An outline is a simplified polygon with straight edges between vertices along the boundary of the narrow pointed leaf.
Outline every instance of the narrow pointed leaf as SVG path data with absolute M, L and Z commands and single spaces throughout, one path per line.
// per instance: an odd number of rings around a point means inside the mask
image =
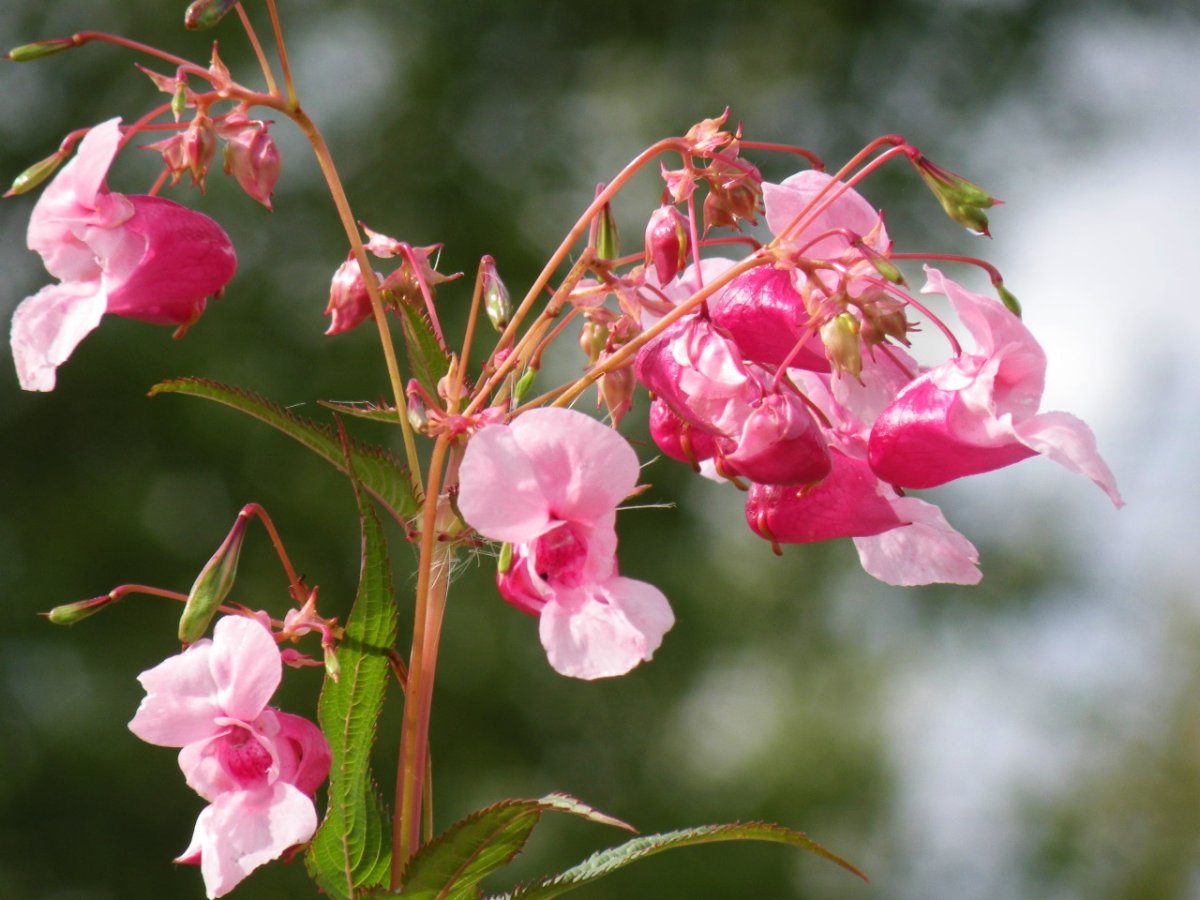
M 343 415 L 375 421 L 387 424 L 398 424 L 398 412 L 394 406 L 377 404 L 363 401 L 353 402 L 323 401 L 316 401 L 321 406 Z
M 333 428 L 297 415 L 281 406 L 249 391 L 200 378 L 182 378 L 156 384 L 150 391 L 151 397 L 163 393 L 178 393 L 210 399 L 253 416 L 290 436 L 345 473 L 347 469 L 345 454 Z M 387 450 L 357 441 L 349 441 L 349 449 L 355 472 L 363 487 L 403 524 L 417 514 L 419 504 L 408 470 Z
M 784 843 L 812 852 L 835 863 L 866 881 L 865 874 L 848 862 L 799 832 L 769 823 L 732 823 L 734 824 L 704 826 L 635 838 L 623 844 L 594 854 L 582 863 L 555 876 L 548 876 L 536 882 L 521 886 L 508 893 L 491 898 L 491 900 L 547 900 L 597 880 L 640 859 L 666 850 L 716 842 L 748 840 Z
M 407 351 L 409 369 L 412 374 L 432 397 L 439 396 L 437 387 L 439 380 L 448 373 L 450 365 L 449 355 L 438 339 L 424 311 L 409 303 L 400 303 L 399 308 L 401 327 Z
M 514 858 L 520 851 L 545 811 L 568 813 L 595 822 L 634 831 L 625 823 L 606 815 L 567 795 L 555 793 L 537 800 L 507 800 L 478 811 L 456 823 L 420 850 L 409 863 L 405 873 L 403 891 L 396 896 L 409 900 L 471 900 L 479 896 L 478 885 L 482 879 Z
M 326 677 L 319 704 L 319 722 L 331 745 L 332 761 L 326 816 L 307 852 L 306 864 L 314 879 L 328 896 L 352 900 L 385 883 L 390 870 L 389 816 L 370 772 L 369 758 L 390 672 L 388 653 L 396 641 L 397 618 L 386 546 L 378 518 L 355 482 L 362 524 L 362 562 L 358 594 L 337 650 L 339 681 Z

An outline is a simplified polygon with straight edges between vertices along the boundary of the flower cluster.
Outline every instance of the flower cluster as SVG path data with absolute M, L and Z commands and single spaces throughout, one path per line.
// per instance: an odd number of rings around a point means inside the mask
M 200 865 L 209 898 L 224 896 L 256 868 L 311 838 L 318 823 L 312 796 L 329 775 L 330 749 L 321 731 L 308 720 L 267 706 L 282 677 L 282 656 L 270 632 L 254 617 L 228 616 L 217 621 L 212 639 L 203 639 L 138 676 L 147 693 L 129 726 L 136 736 L 154 745 L 181 748 L 178 762 L 189 786 L 209 803 L 198 819 L 191 843 L 176 861 Z
M 926 371 L 906 352 L 910 307 L 925 308 L 903 290 L 881 214 L 853 189 L 814 169 L 763 187 L 766 221 L 775 239 L 761 264 L 735 277 L 687 314 L 670 323 L 638 352 L 636 376 L 652 393 L 650 432 L 661 451 L 708 474 L 748 484 L 746 518 L 752 530 L 772 542 L 801 543 L 851 536 L 867 572 L 892 584 L 973 583 L 980 579 L 975 548 L 948 524 L 936 506 L 903 493 L 1008 465 L 1039 453 L 1091 478 L 1119 505 L 1119 494 L 1086 424 L 1064 412 L 1038 413 L 1045 373 L 1045 354 L 1016 314 L 998 300 L 969 291 L 930 267 L 924 292 L 946 296 L 977 345 L 964 353 L 950 333 L 954 356 Z M 689 295 L 735 263 L 708 258 L 702 271 L 692 266 L 658 289 L 642 314 L 662 315 L 662 302 Z M 653 223 L 647 239 L 665 232 Z

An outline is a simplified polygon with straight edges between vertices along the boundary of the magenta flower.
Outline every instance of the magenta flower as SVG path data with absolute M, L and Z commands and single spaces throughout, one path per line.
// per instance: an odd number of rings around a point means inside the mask
M 508 425 L 488 425 L 469 441 L 460 469 L 459 509 L 467 522 L 484 537 L 513 544 L 511 564 L 498 578 L 502 595 L 515 606 L 539 617 L 539 634 L 551 666 L 561 674 L 586 679 L 621 675 L 650 658 L 675 620 L 664 595 L 654 586 L 617 575 L 615 509 L 635 489 L 639 468 L 635 452 L 616 432 L 582 413 L 555 407 L 528 411 Z
M 976 352 L 946 361 L 911 382 L 879 416 L 871 430 L 868 459 L 877 476 L 892 484 L 912 488 L 932 487 L 960 477 L 1000 468 L 1040 453 L 1097 483 L 1118 506 L 1122 504 L 1112 473 L 1098 454 L 1093 433 L 1080 419 L 1063 412 L 1037 413 L 1043 393 L 1046 362 L 1043 350 L 1019 318 L 994 299 L 970 292 L 928 266 L 925 293 L 940 293 L 948 297 L 977 344 Z
M 900 496 L 872 473 L 866 462 L 835 451 L 831 452 L 832 471 L 824 480 L 812 486 L 751 485 L 746 504 L 747 523 L 759 536 L 782 543 L 808 543 L 852 536 L 864 570 L 886 583 L 909 586 L 940 582 L 944 583 L 975 584 L 981 579 L 977 551 L 969 541 L 949 525 L 937 507 L 919 499 Z
M 257 867 L 280 856 L 287 849 L 310 839 L 318 824 L 312 797 L 329 773 L 330 749 L 321 731 L 309 721 L 267 706 L 282 677 L 281 655 L 269 631 L 253 618 L 229 615 L 218 621 L 212 640 L 204 639 L 138 676 L 147 693 L 129 727 L 139 738 L 156 745 L 181 748 L 178 761 L 189 786 L 211 803 L 200 813 L 190 845 L 176 861 L 200 865 L 209 898 L 224 896 Z
M 106 313 L 164 325 L 188 326 L 202 314 L 208 297 L 221 289 L 234 274 L 237 259 L 228 236 L 212 219 L 164 199 L 148 196 L 127 196 L 106 190 L 103 182 L 120 142 L 119 120 L 113 119 L 92 128 L 80 144 L 77 154 L 45 189 L 33 211 L 28 230 L 27 245 L 41 256 L 47 269 L 58 281 L 20 303 L 12 320 L 11 343 L 20 384 L 25 390 L 52 391 L 57 369 Z

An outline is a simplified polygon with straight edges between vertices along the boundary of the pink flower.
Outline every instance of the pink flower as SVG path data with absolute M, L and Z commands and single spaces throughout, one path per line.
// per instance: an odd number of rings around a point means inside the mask
M 880 213 L 854 189 L 835 182 L 828 173 L 805 169 L 777 184 L 763 182 L 763 198 L 767 223 L 772 233 L 797 246 L 803 256 L 812 259 L 835 259 L 852 250 L 850 234 L 862 238 L 875 252 L 886 253 L 890 246 Z
M 211 803 L 200 813 L 191 843 L 176 861 L 200 864 L 209 898 L 222 897 L 256 868 L 312 837 L 318 823 L 312 796 L 328 775 L 331 753 L 322 732 L 309 721 L 267 706 L 282 677 L 281 655 L 269 631 L 255 619 L 230 615 L 217 622 L 212 640 L 202 640 L 138 676 L 147 693 L 129 727 L 141 739 L 159 746 L 180 747 L 179 762 L 189 786 Z
M 361 268 L 352 254 L 335 272 L 331 281 L 330 298 L 324 314 L 331 316 L 331 322 L 325 334 L 330 335 L 341 333 L 354 329 L 373 315 L 371 303 Z
M 948 524 L 937 507 L 916 498 L 902 497 L 876 477 L 865 462 L 833 450 L 831 474 L 816 485 L 802 487 L 752 484 L 745 507 L 748 526 L 762 537 L 784 543 L 807 543 L 852 536 L 865 571 L 890 584 L 911 586 L 936 582 L 974 584 L 981 580 L 977 552 L 972 544 Z
M 227 174 L 232 174 L 245 192 L 253 199 L 270 209 L 272 194 L 281 172 L 281 158 L 276 145 L 268 130 L 270 123 L 260 120 L 251 120 L 242 113 L 236 112 L 228 116 L 221 127 L 221 133 L 226 141 L 224 156 L 224 169 Z
M 228 236 L 212 219 L 167 200 L 149 196 L 127 196 L 106 190 L 104 179 L 120 142 L 119 120 L 113 119 L 92 128 L 80 144 L 77 155 L 46 188 L 33 210 L 28 231 L 28 247 L 41 255 L 47 270 L 60 280 L 20 303 L 12 321 L 11 342 L 20 384 L 25 390 L 52 391 L 57 369 L 106 313 L 164 325 L 188 326 L 202 314 L 208 296 L 220 290 L 235 272 L 236 256 Z
M 650 658 L 675 620 L 665 597 L 654 586 L 617 575 L 615 507 L 635 489 L 639 468 L 635 453 L 616 432 L 582 413 L 548 407 L 527 412 L 508 425 L 487 425 L 469 441 L 460 469 L 459 509 L 467 522 L 484 537 L 513 544 L 511 564 L 498 578 L 502 595 L 515 606 L 540 617 L 539 634 L 551 666 L 564 675 L 586 679 L 621 675 Z
M 879 416 L 871 431 L 868 456 L 873 470 L 886 482 L 912 488 L 932 487 L 960 477 L 1000 468 L 1040 453 L 1097 483 L 1118 506 L 1122 504 L 1112 473 L 1098 454 L 1093 434 L 1082 421 L 1064 412 L 1037 413 L 1043 392 L 1046 361 L 1043 350 L 1018 317 L 996 300 L 966 290 L 928 266 L 925 293 L 941 293 L 948 297 L 977 344 L 977 352 L 946 361 L 911 382 Z

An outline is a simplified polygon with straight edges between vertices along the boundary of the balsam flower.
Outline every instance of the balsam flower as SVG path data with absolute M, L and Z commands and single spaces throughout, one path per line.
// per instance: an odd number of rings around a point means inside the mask
M 489 425 L 477 432 L 469 442 L 461 464 L 458 506 L 465 520 L 484 537 L 513 544 L 510 567 L 498 578 L 502 595 L 515 606 L 539 617 L 539 635 L 552 668 L 565 675 L 586 679 L 621 675 L 650 658 L 675 620 L 665 596 L 652 585 L 617 575 L 615 509 L 635 489 L 639 468 L 635 452 L 618 433 L 582 413 L 553 407 L 528 411 L 508 425 Z
M 189 786 L 211 803 L 200 813 L 190 845 L 176 861 L 200 865 L 209 898 L 224 896 L 256 868 L 311 838 L 318 824 L 312 797 L 329 773 L 330 749 L 321 731 L 309 721 L 267 706 L 283 675 L 280 653 L 269 631 L 256 619 L 229 615 L 216 623 L 213 638 L 201 640 L 138 677 L 147 693 L 129 727 L 139 738 L 156 745 L 181 748 L 178 761 Z
M 997 300 L 968 291 L 928 266 L 925 292 L 946 295 L 977 344 L 975 352 L 951 359 L 914 379 L 876 419 L 869 439 L 869 461 L 877 476 L 892 484 L 912 488 L 933 487 L 957 478 L 1000 468 L 1041 453 L 1067 468 L 1084 475 L 1103 489 L 1118 507 L 1122 502 L 1112 473 L 1098 454 L 1093 433 L 1081 420 L 1065 412 L 1038 413 L 1044 386 L 1046 360 L 1043 350 L 1019 318 Z
M 29 248 L 40 254 L 49 273 L 60 280 L 20 303 L 12 320 L 11 343 L 21 388 L 46 392 L 54 388 L 56 370 L 106 313 L 163 325 L 187 326 L 201 316 L 209 296 L 221 290 L 236 270 L 236 256 L 227 234 L 210 218 L 167 200 L 150 196 L 130 196 L 108 191 L 103 183 L 121 139 L 118 118 L 93 127 L 80 143 L 77 154 L 46 188 L 32 212 L 27 239 Z

